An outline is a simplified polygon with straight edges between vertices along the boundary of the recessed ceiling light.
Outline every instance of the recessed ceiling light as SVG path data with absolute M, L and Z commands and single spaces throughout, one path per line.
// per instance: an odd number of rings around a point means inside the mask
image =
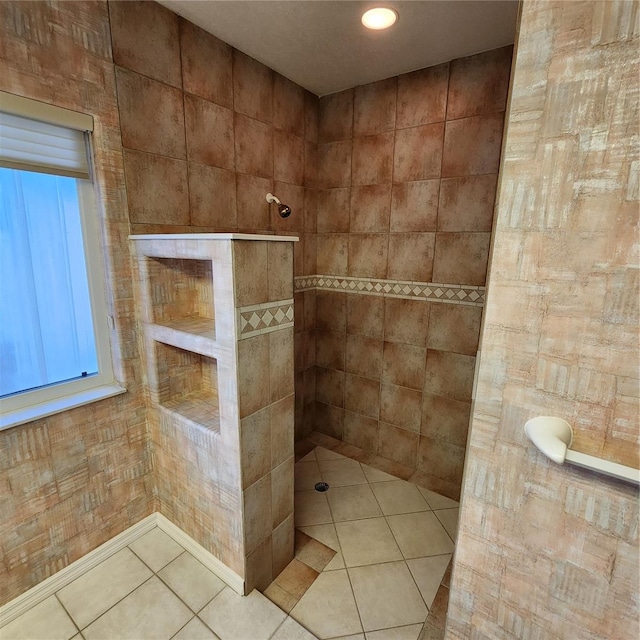
M 363 14 L 362 18 L 362 22 L 365 27 L 375 30 L 380 30 L 388 28 L 394 24 L 398 20 L 398 15 L 396 11 L 392 9 L 383 7 L 379 7 L 370 9 Z

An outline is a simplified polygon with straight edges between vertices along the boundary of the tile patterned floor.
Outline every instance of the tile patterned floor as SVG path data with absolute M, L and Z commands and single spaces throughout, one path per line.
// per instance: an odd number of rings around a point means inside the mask
M 314 636 L 256 590 L 244 598 L 239 596 L 164 532 L 155 528 L 22 615 L 0 629 L 1 640 L 285 640 L 314 640 Z
M 1 640 L 308 640 L 320 639 L 363 640 L 440 640 L 443 636 L 448 598 L 448 576 L 459 503 L 318 445 L 295 464 L 295 516 L 297 529 L 296 559 L 274 583 L 282 609 L 256 590 L 243 599 L 157 527 L 0 629 Z M 314 491 L 314 485 L 322 480 L 331 486 L 325 494 Z
M 337 552 L 290 610 L 290 616 L 320 639 L 379 640 L 416 640 L 442 637 L 448 589 L 442 586 L 452 557 L 457 523 L 458 503 L 406 481 L 318 445 L 295 464 L 295 521 L 298 529 Z M 316 492 L 313 487 L 319 482 L 326 482 L 331 486 L 326 493 Z

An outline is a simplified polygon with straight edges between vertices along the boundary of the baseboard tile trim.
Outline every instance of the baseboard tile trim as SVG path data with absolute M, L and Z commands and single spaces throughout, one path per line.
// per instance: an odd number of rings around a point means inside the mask
M 244 595 L 245 584 L 244 579 L 224 564 L 181 529 L 160 513 L 156 513 L 158 527 L 183 547 L 239 595 Z
M 244 595 L 245 580 L 229 568 L 182 530 L 160 513 L 156 511 L 56 573 L 0 607 L 0 629 L 7 624 L 69 584 L 82 575 L 147 533 L 157 527 L 183 547 L 238 594 Z
M 79 577 L 150 531 L 157 526 L 157 514 L 153 513 L 83 556 L 4 605 L 0 609 L 0 628 L 10 622 L 55 593 Z

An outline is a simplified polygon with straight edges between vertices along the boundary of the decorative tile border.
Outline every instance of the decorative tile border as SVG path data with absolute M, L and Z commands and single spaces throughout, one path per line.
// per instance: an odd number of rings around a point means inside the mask
M 295 292 L 315 289 L 341 291 L 378 296 L 448 303 L 482 307 L 485 299 L 485 287 L 469 285 L 446 284 L 352 277 L 315 274 L 308 276 L 299 276 L 295 278 Z
M 294 326 L 294 303 L 293 299 L 289 299 L 242 307 L 237 309 L 237 327 L 239 339 L 245 339 L 254 336 Z

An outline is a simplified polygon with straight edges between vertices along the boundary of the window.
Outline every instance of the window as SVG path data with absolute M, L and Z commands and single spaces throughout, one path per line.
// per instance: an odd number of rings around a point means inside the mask
M 125 391 L 114 383 L 96 211 L 88 160 L 88 132 L 92 130 L 92 119 L 85 115 L 53 107 L 0 92 L 0 428 L 6 428 Z

